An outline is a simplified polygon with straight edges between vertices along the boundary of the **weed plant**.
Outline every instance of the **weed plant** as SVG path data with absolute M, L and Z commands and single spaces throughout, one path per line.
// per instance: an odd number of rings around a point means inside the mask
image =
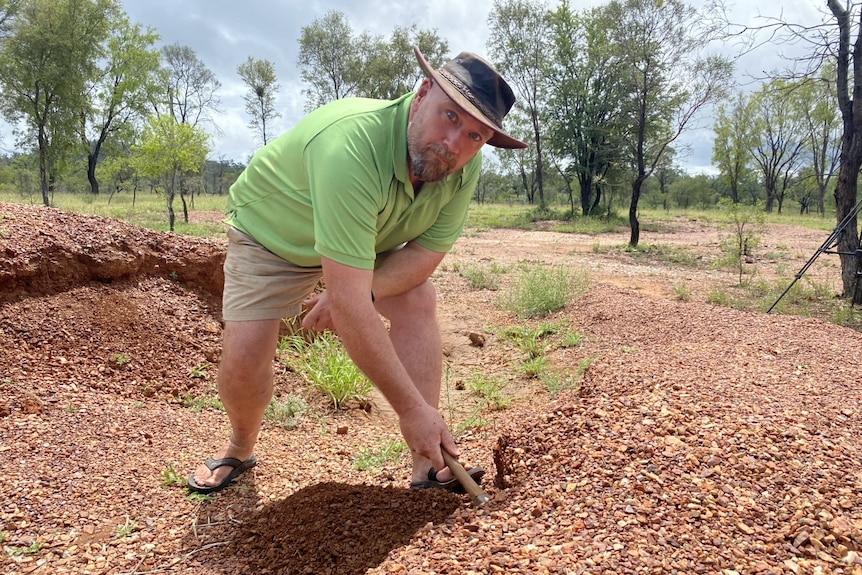
M 273 398 L 268 405 L 264 413 L 264 421 L 276 426 L 289 430 L 297 427 L 299 418 L 307 412 L 308 407 L 306 402 L 301 398 L 293 394 L 289 394 L 283 399 Z
M 527 268 L 517 277 L 499 299 L 499 304 L 502 309 L 509 311 L 521 319 L 544 317 L 565 307 L 572 298 L 585 292 L 588 285 L 588 280 L 585 272 L 572 270 L 562 265 L 547 266 L 539 265 Z
M 29 555 L 33 555 L 39 552 L 43 548 L 44 544 L 43 542 L 35 541 L 28 546 L 4 546 L 4 548 L 10 556 L 15 557 Z
M 488 266 L 469 264 L 463 265 L 459 267 L 459 274 L 467 280 L 471 289 L 476 290 L 487 290 L 494 291 L 500 288 L 500 276 L 506 271 L 495 262 Z
M 136 530 L 137 526 L 136 521 L 126 516 L 126 522 L 122 525 L 118 525 L 116 529 L 115 534 L 118 538 L 123 538 L 128 536 Z
M 684 283 L 672 286 L 673 291 L 678 301 L 690 301 L 692 292 L 690 288 Z
M 561 347 L 565 348 L 569 348 L 576 347 L 582 342 L 583 337 L 579 332 L 575 331 L 566 331 L 563 335 L 561 343 Z
M 361 472 L 370 469 L 378 470 L 388 463 L 396 463 L 407 447 L 405 442 L 396 440 L 390 440 L 378 449 L 374 450 L 364 448 L 360 450 L 354 459 L 354 464 Z
M 172 462 L 169 462 L 167 469 L 163 470 L 161 475 L 163 479 L 160 485 L 161 487 L 182 486 L 187 486 L 187 481 L 176 470 Z
M 282 340 L 280 358 L 297 373 L 304 377 L 309 384 L 327 395 L 336 409 L 344 407 L 347 402 L 354 401 L 365 402 L 374 387 L 350 358 L 337 336 L 330 332 L 324 332 L 317 335 L 309 341 L 298 335 L 288 336 Z
M 215 393 L 212 395 L 192 396 L 188 396 L 183 399 L 183 405 L 196 413 L 207 409 L 219 411 L 224 411 L 224 405 Z
M 765 211 L 758 205 L 750 206 L 731 202 L 724 198 L 719 204 L 724 213 L 722 220 L 722 227 L 731 231 L 720 243 L 720 248 L 725 255 L 717 261 L 715 265 L 728 265 L 737 271 L 739 285 L 743 284 L 743 276 L 746 271 L 745 263 L 747 258 L 753 256 L 753 251 L 760 243 L 761 239 L 758 232 L 765 220 Z
M 544 356 L 540 356 L 536 357 L 531 357 L 525 360 L 522 365 L 525 375 L 529 378 L 541 379 L 541 377 L 545 372 L 547 368 L 547 358 Z
M 486 407 L 492 410 L 502 410 L 508 408 L 511 404 L 511 397 L 506 396 L 503 392 L 506 382 L 498 378 L 479 373 L 473 373 L 466 382 L 466 389 L 473 394 L 481 398 L 483 407 Z
M 546 337 L 555 333 L 559 327 L 556 324 L 544 323 L 534 328 L 523 326 L 513 326 L 505 328 L 502 333 L 502 338 L 513 343 L 530 358 L 534 358 L 544 355 L 547 351 L 547 346 Z

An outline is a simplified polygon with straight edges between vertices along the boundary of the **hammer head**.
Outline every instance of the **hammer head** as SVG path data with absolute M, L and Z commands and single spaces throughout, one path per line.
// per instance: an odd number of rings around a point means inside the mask
M 477 507 L 481 507 L 488 503 L 489 499 L 488 495 L 483 492 L 473 497 L 472 502 L 473 506 Z

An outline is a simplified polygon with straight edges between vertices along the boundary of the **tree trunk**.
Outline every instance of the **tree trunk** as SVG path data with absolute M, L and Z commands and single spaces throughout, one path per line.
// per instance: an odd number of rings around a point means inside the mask
M 539 196 L 539 205 L 544 210 L 545 206 L 543 171 L 542 142 L 540 132 L 538 114 L 534 109 L 531 113 L 534 129 L 534 133 L 536 149 L 536 184 Z
M 166 194 L 167 210 L 169 225 L 169 231 L 174 233 L 175 227 L 175 213 L 173 207 L 173 203 L 175 195 L 176 183 L 176 174 L 172 173 L 166 180 L 167 185 L 165 190 Z
M 100 191 L 100 186 L 95 174 L 98 154 L 98 148 L 88 154 L 87 177 L 90 184 L 91 192 L 94 195 L 99 195 Z
M 591 208 L 590 199 L 592 187 L 592 178 L 585 177 L 579 178 L 580 200 L 581 209 L 584 216 L 590 215 L 592 207 Z
M 853 298 L 854 305 L 862 302 L 857 280 L 859 239 L 857 235 L 857 216 L 852 214 L 856 206 L 857 188 L 859 171 L 862 164 L 862 93 L 862 84 L 852 80 L 862 78 L 862 58 L 852 57 L 853 71 L 850 70 L 851 54 L 850 36 L 853 29 L 849 11 L 836 0 L 827 0 L 828 6 L 835 17 L 839 28 L 839 45 L 837 55 L 837 65 L 836 92 L 843 125 L 838 180 L 834 194 L 836 205 L 836 220 L 840 222 L 849 217 L 845 230 L 851 232 L 841 234 L 835 250 L 840 253 L 843 298 Z M 862 54 L 862 33 L 857 30 L 857 36 L 853 50 L 854 54 Z
M 49 188 L 48 165 L 49 161 L 48 154 L 48 146 L 47 137 L 44 131 L 44 127 L 40 127 L 38 133 L 38 148 L 39 166 L 40 186 L 43 203 L 46 207 L 50 206 L 49 193 L 48 195 Z
M 632 182 L 632 194 L 629 212 L 629 222 L 631 230 L 629 245 L 632 247 L 637 247 L 639 240 L 639 223 L 637 217 L 637 209 L 643 181 L 646 179 L 646 175 L 640 175 Z

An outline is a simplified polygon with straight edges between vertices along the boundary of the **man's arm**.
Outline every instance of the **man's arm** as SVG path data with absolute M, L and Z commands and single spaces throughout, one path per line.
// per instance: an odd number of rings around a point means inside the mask
M 425 401 L 395 352 L 386 329 L 371 300 L 372 285 L 376 300 L 390 297 L 406 292 L 427 280 L 444 256 L 412 243 L 408 243 L 401 249 L 389 255 L 377 271 L 365 270 L 340 264 L 324 257 L 322 263 L 326 291 L 314 300 L 314 305 L 303 322 L 303 326 L 315 329 L 334 327 L 352 359 L 384 395 L 398 415 L 402 432 L 411 450 L 429 459 L 438 470 L 445 467 L 440 451 L 440 446 L 457 457 L 458 450 L 439 412 Z
M 445 256 L 445 254 L 429 250 L 412 241 L 403 247 L 388 254 L 383 262 L 374 272 L 371 290 L 374 294 L 376 300 L 400 294 L 420 285 L 429 278 Z

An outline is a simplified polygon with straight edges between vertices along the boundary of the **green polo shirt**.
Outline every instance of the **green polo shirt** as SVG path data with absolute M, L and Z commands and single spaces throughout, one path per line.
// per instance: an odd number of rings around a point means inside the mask
M 254 238 L 264 247 L 283 258 L 303 267 L 321 266 L 321 256 L 351 267 L 373 269 L 376 255 L 412 240 L 429 250 L 445 253 L 451 248 L 462 231 L 468 207 L 479 176 L 481 161 L 479 153 L 463 168 L 440 182 L 423 184 L 420 194 L 415 194 L 408 177 L 406 134 L 409 107 L 413 93 L 392 101 L 353 98 L 338 100 L 321 107 L 306 116 L 293 128 L 258 151 L 230 189 L 226 222 Z

